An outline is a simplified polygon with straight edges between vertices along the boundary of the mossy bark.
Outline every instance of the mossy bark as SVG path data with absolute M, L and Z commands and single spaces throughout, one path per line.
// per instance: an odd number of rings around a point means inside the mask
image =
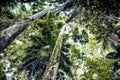
M 71 29 L 71 25 L 67 24 L 65 24 L 62 28 L 59 35 L 57 40 L 53 51 L 51 55 L 50 60 L 48 64 L 44 73 L 43 78 L 42 80 L 56 80 L 56 78 L 59 66 L 60 56 L 61 49 L 63 40 L 63 37 L 65 33 L 66 29 L 68 29 L 69 26 Z

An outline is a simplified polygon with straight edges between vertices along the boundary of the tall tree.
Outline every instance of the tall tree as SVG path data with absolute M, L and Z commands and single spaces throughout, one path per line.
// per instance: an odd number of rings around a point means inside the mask
M 31 23 L 45 14 L 49 11 L 51 10 L 55 10 L 57 8 L 58 9 L 62 9 L 60 8 L 65 9 L 66 9 L 66 6 L 71 3 L 73 2 L 70 2 L 69 0 L 67 1 L 66 2 L 62 4 L 62 7 L 61 5 L 57 7 L 50 7 L 46 9 L 44 9 L 44 10 L 33 15 L 19 22 L 12 26 L 11 26 L 8 28 L 2 31 L 0 35 L 0 54 L 4 49 L 5 48 L 16 38 L 16 37 L 28 27 Z
M 5 48 L 15 39 L 15 38 L 29 26 L 32 22 L 45 14 L 49 11 L 55 9 L 54 7 L 49 7 L 51 8 L 48 8 L 40 12 L 35 14 L 35 15 L 29 17 L 23 20 L 8 28 L 2 31 L 0 35 L 0 54 L 4 49 Z
M 59 67 L 60 61 L 60 57 L 61 53 L 60 55 L 62 45 L 63 37 L 65 33 L 66 29 L 68 32 L 68 29 L 72 30 L 70 29 L 73 28 L 73 25 L 72 25 L 68 23 L 69 24 L 66 24 L 62 27 L 59 35 L 57 40 L 53 51 L 51 55 L 50 60 L 48 64 L 44 73 L 43 78 L 42 80 L 56 80 L 57 75 Z
M 112 78 L 113 74 L 114 71 L 115 72 L 115 76 L 114 80 L 119 79 L 119 67 L 120 69 L 119 60 L 120 56 L 119 53 L 119 49 L 120 35 L 119 37 L 120 30 L 119 26 L 120 26 L 118 14 L 119 14 L 119 6 L 116 2 L 115 0 L 105 0 L 107 1 L 99 0 L 85 0 L 79 0 L 81 1 L 75 0 L 65 0 L 53 0 L 55 1 L 66 2 L 61 5 L 56 7 L 58 11 L 61 9 L 64 10 L 60 12 L 66 12 L 65 13 L 68 18 L 72 11 L 71 6 L 81 5 L 81 10 L 77 13 L 79 14 L 76 18 L 76 14 L 73 15 L 75 16 L 70 16 L 70 18 L 66 21 L 68 24 L 65 24 L 62 28 L 61 31 L 65 32 L 64 26 L 69 25 L 68 30 L 70 26 L 68 22 L 71 22 L 72 18 L 74 18 L 73 20 L 75 24 L 74 30 L 69 33 L 68 41 L 71 46 L 65 51 L 69 50 L 71 52 L 67 53 L 72 63 L 72 71 L 74 71 L 74 74 L 75 80 L 85 79 L 89 79 L 102 80 L 102 79 L 109 80 Z M 40 19 L 36 25 L 36 21 L 34 25 L 38 27 L 35 29 L 35 34 L 34 31 L 28 36 L 28 35 L 30 31 L 27 32 L 27 34 L 22 34 L 21 38 L 16 38 L 21 40 L 15 40 L 15 44 L 10 45 L 10 48 L 5 51 L 8 53 L 15 51 L 13 50 L 17 51 L 16 53 L 17 59 L 21 54 L 23 55 L 19 57 L 22 58 L 25 56 L 24 62 L 20 63 L 23 64 L 22 69 L 28 71 L 28 76 L 26 76 L 29 80 L 33 78 L 37 79 L 41 79 L 41 75 L 42 76 L 40 72 L 43 72 L 46 65 L 47 67 L 44 74 L 43 79 L 49 80 L 50 79 L 55 80 L 58 70 L 59 67 L 61 67 L 60 60 L 61 52 L 60 54 L 61 49 L 61 45 L 63 42 L 64 33 L 60 32 L 61 36 L 59 35 L 53 50 L 52 55 L 49 55 L 50 59 L 49 63 L 47 61 L 48 61 L 48 57 L 47 56 L 47 60 L 42 60 L 42 59 L 41 55 L 48 52 L 46 50 L 42 50 L 40 49 L 45 49 L 50 47 L 53 42 L 57 39 L 52 39 L 57 37 L 56 30 L 57 29 L 52 30 L 57 26 L 52 25 L 57 23 L 56 17 L 58 16 L 52 17 L 52 15 L 58 15 L 60 13 L 54 13 L 56 14 L 49 15 L 51 16 L 46 15 Z M 1 37 L 4 42 L 9 42 L 9 40 L 14 40 L 10 38 L 14 37 L 14 39 L 17 35 L 10 36 L 12 35 L 10 34 L 4 35 L 6 31 L 7 33 L 11 32 L 11 34 L 13 29 L 17 32 L 14 34 L 20 34 L 26 27 L 19 31 L 20 27 L 18 30 L 19 32 L 16 31 L 17 29 L 7 28 L 12 30 L 7 30 L 3 30 L 2 34 L 3 36 Z M 30 17 L 26 19 L 25 19 L 20 24 L 18 21 L 18 25 L 25 22 L 29 22 L 24 24 L 24 26 L 29 24 L 31 21 L 30 25 L 34 20 L 34 18 Z M 1 62 L 5 61 L 9 61 L 5 59 L 13 58 L 17 62 L 15 58 L 12 54 L 12 57 L 8 55 L 8 57 L 5 57 Z M 64 77 L 62 70 L 59 75 L 59 77 Z M 61 28 L 62 24 L 58 24 L 57 30 Z M 115 60 L 110 60 L 105 58 L 105 55 L 107 58 L 114 59 L 118 59 L 117 61 Z M 30 38 L 29 39 L 23 38 L 23 35 L 25 35 Z M 31 43 L 29 43 L 29 41 L 33 41 L 32 43 L 36 43 L 35 44 L 31 46 Z M 62 17 L 57 21 L 61 20 L 65 22 L 65 21 Z M 18 47 L 18 43 L 21 45 L 22 49 Z M 27 46 L 23 46 L 25 44 L 21 44 L 25 42 Z M 111 69 L 113 63 L 113 71 Z M 62 64 L 64 65 L 65 64 L 64 60 Z M 36 78 L 36 77 L 39 73 L 39 77 Z M 39 64 L 41 63 L 45 63 L 43 65 Z M 2 41 L 1 45 L 4 46 Z M 23 48 L 25 48 L 28 47 L 28 48 L 23 50 Z M 30 53 L 26 55 L 24 53 Z M 117 19 L 114 17 L 116 15 Z M 21 39 L 24 39 L 23 42 L 22 41 Z M 32 36 L 32 40 L 31 38 L 30 36 Z M 1 55 L 2 57 L 5 55 Z M 20 62 L 20 58 L 18 61 Z M 107 56 L 106 54 L 109 53 Z M 46 62 L 49 64 L 47 65 Z M 111 9 L 114 8 L 114 10 Z M 38 35 L 36 35 L 37 32 Z M 6 37 L 9 36 L 9 38 Z M 57 78 L 58 80 L 58 75 Z M 54 44 L 52 46 L 53 47 Z

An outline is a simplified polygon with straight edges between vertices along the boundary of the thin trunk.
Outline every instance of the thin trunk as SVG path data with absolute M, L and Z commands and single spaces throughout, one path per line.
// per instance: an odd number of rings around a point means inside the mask
M 60 56 L 61 47 L 62 45 L 63 37 L 65 33 L 66 29 L 71 28 L 73 28 L 70 26 L 73 26 L 69 24 L 65 24 L 62 28 L 59 35 L 57 40 L 56 43 L 56 44 L 50 58 L 50 60 L 48 64 L 44 73 L 43 78 L 42 80 L 56 80 L 56 78 L 59 66 Z

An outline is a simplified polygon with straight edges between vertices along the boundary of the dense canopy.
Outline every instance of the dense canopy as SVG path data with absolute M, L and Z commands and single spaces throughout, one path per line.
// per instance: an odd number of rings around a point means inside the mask
M 120 80 L 120 0 L 1 0 L 0 3 L 0 80 Z

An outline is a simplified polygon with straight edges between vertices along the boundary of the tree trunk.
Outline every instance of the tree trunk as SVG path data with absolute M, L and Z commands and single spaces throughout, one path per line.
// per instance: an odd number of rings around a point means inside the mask
M 0 33 L 0 54 L 14 39 L 21 33 L 35 20 L 39 18 L 45 14 L 49 11 L 55 9 L 54 7 L 49 7 L 51 8 L 44 9 L 44 10 L 33 15 L 23 20 L 8 28 L 7 28 Z
M 67 19 L 66 23 L 62 28 L 59 35 L 57 40 L 53 51 L 51 55 L 50 60 L 43 75 L 43 76 L 42 80 L 56 80 L 57 74 L 59 67 L 60 59 L 61 53 L 60 55 L 62 44 L 64 34 L 68 33 L 66 34 L 68 34 L 70 30 L 71 31 L 73 28 L 73 24 L 67 22 L 71 22 L 69 21 L 72 20 L 73 16 L 75 17 L 76 16 L 78 11 L 79 11 L 80 8 L 78 7 L 76 7 L 72 13 L 70 17 L 70 18 Z M 68 1 L 70 0 L 66 0 Z
M 48 8 L 43 10 L 43 11 L 36 13 L 36 14 L 29 17 L 23 20 L 8 28 L 4 30 L 0 33 L 0 54 L 14 39 L 21 33 L 35 20 L 39 18 L 48 12 L 48 11 L 56 9 L 66 9 L 67 7 L 67 5 L 72 4 L 73 1 L 71 0 L 70 1 L 68 0 L 66 2 L 59 6 L 55 7 L 50 7 Z
M 62 28 L 59 35 L 57 40 L 53 51 L 51 55 L 50 60 L 48 64 L 44 73 L 43 78 L 42 80 L 56 80 L 56 78 L 59 66 L 60 57 L 60 53 L 63 39 L 63 37 L 67 28 L 68 31 L 68 29 L 71 30 L 71 28 L 74 28 L 70 26 L 73 26 L 69 24 L 65 24 Z

